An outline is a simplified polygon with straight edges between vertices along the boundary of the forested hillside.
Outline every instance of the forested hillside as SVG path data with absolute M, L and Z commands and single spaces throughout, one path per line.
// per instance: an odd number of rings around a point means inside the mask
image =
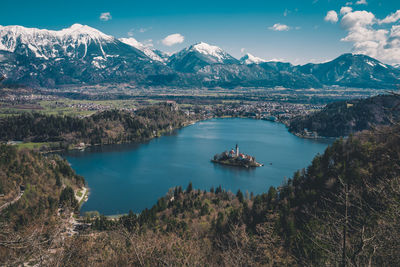
M 38 261 L 38 257 L 47 256 L 44 252 L 50 247 L 55 245 L 56 240 L 62 240 L 63 222 L 70 217 L 70 213 L 80 208 L 73 192 L 84 185 L 84 178 L 76 174 L 65 160 L 55 155 L 46 157 L 38 153 L 26 150 L 18 150 L 14 147 L 0 144 L 0 266 L 15 266 L 34 259 Z
M 364 130 L 371 129 L 372 126 L 381 125 L 388 125 L 400 119 L 400 97 L 393 95 L 381 95 L 365 99 L 353 100 L 337 102 L 329 104 L 322 110 L 303 117 L 297 117 L 290 121 L 288 130 L 302 136 L 316 136 L 331 137 L 348 136 L 349 134 Z
M 183 126 L 191 119 L 173 105 L 165 104 L 161 104 L 141 109 L 135 112 L 131 112 L 118 110 L 113 110 L 97 113 L 89 117 L 79 118 L 80 117 L 63 116 L 45 115 L 38 113 L 26 113 L 16 116 L 5 117 L 0 119 L 0 140 L 5 141 L 14 140 L 32 142 L 57 142 L 60 147 L 67 147 L 71 144 L 77 144 L 81 142 L 92 145 L 99 144 L 111 144 L 145 140 L 159 135 L 163 132 L 168 131 Z

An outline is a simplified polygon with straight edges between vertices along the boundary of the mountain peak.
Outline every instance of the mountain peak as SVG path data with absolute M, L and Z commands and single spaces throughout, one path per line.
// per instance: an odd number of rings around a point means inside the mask
M 89 45 L 94 44 L 98 44 L 103 56 L 106 56 L 101 45 L 108 43 L 112 43 L 115 41 L 114 37 L 105 34 L 96 29 L 86 25 L 74 24 L 71 27 L 60 30 L 52 30 L 33 28 L 29 28 L 21 26 L 0 26 L 0 50 L 11 52 L 16 52 L 20 54 L 32 55 L 39 58 L 46 58 L 44 59 L 68 56 L 68 57 L 77 56 L 80 50 L 79 47 L 83 47 L 84 52 L 82 57 L 85 57 Z
M 40 37 L 44 38 L 47 36 L 45 35 L 60 38 L 70 35 L 78 35 L 76 34 L 90 35 L 94 37 L 106 39 L 113 39 L 113 37 L 105 34 L 98 30 L 89 26 L 76 23 L 67 28 L 59 30 L 51 30 L 34 28 L 30 28 L 22 26 L 17 25 L 3 26 L 0 25 L 0 37 L 1 37 L 7 34 L 9 35 L 26 37 L 29 36 Z
M 87 36 L 94 39 L 103 39 L 109 41 L 113 40 L 115 38 L 100 31 L 87 25 L 84 25 L 76 23 L 76 24 L 71 25 L 69 28 L 63 29 L 59 31 L 48 31 L 57 34 L 55 35 L 64 36 L 74 36 L 75 38 L 79 36 Z
M 72 25 L 68 28 L 73 29 L 79 29 L 87 25 L 78 24 L 80 23 L 76 23 Z
M 265 62 L 267 62 L 267 60 L 251 55 L 253 54 L 248 53 L 247 54 L 243 56 L 240 60 L 242 64 L 247 64 L 245 65 L 254 64 L 259 64 Z
M 211 45 L 204 42 L 199 42 L 188 47 L 176 53 L 169 58 L 168 65 L 179 71 L 184 72 L 196 72 L 202 68 L 208 65 L 219 64 L 237 64 L 240 62 L 230 55 L 218 46 Z
M 224 50 L 217 46 L 211 45 L 207 43 L 203 42 L 199 42 L 191 46 L 190 50 L 194 50 L 202 54 L 211 56 L 217 59 L 217 62 L 222 63 L 225 58 L 227 57 L 227 53 Z
M 334 61 L 353 62 L 354 65 L 357 61 L 358 64 L 367 64 L 372 67 L 380 66 L 384 68 L 385 68 L 389 67 L 378 60 L 369 56 L 364 54 L 359 54 L 348 53 L 344 54 L 335 59 Z

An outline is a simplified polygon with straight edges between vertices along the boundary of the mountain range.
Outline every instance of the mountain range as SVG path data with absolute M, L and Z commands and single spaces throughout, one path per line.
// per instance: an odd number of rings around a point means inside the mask
M 68 85 L 104 84 L 109 83 L 129 83 L 138 87 L 159 86 L 192 87 L 221 87 L 225 88 L 242 87 L 271 87 L 280 86 L 290 88 L 319 88 L 336 85 L 346 87 L 386 89 L 393 89 L 400 85 L 400 68 L 385 64 L 365 55 L 345 54 L 331 61 L 318 64 L 295 65 L 276 61 L 267 61 L 249 54 L 238 60 L 219 47 L 202 42 L 190 46 L 174 54 L 170 55 L 139 42 L 133 38 L 116 38 L 85 25 L 75 24 L 68 28 L 57 31 L 16 26 L 0 26 L 0 76 L 5 75 L 5 84 L 18 84 L 36 87 L 47 87 L 51 88 Z

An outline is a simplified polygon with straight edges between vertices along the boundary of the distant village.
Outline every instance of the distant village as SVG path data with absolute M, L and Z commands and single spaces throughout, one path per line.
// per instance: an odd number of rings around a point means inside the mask
M 306 115 L 312 112 L 322 109 L 325 105 L 309 104 L 277 103 L 279 102 L 250 102 L 252 103 L 240 104 L 241 103 L 219 105 L 219 106 L 206 105 L 201 107 L 189 107 L 183 108 L 187 115 L 193 115 L 199 112 L 205 119 L 209 118 L 222 117 L 242 117 L 274 121 L 278 121 L 284 123 L 296 116 L 302 115 Z
M 231 103 L 211 102 L 203 104 L 180 104 L 174 101 L 167 100 L 162 102 L 167 102 L 175 104 L 188 115 L 199 115 L 204 119 L 219 117 L 243 117 L 284 122 L 296 116 L 309 114 L 311 112 L 322 109 L 325 105 L 319 104 L 303 104 L 282 102 L 264 101 L 243 101 L 235 103 Z M 0 108 L 5 109 L 35 110 L 39 111 L 49 107 L 53 110 L 69 108 L 78 111 L 92 111 L 94 112 L 115 109 L 130 111 L 135 111 L 138 106 L 148 105 L 152 103 L 151 99 L 146 100 L 140 99 L 125 100 L 123 105 L 117 104 L 111 100 L 106 102 L 93 100 L 75 101 L 71 101 L 68 99 L 52 95 L 28 94 L 7 94 L 0 96 Z M 43 101 L 48 101 L 47 107 L 42 106 Z

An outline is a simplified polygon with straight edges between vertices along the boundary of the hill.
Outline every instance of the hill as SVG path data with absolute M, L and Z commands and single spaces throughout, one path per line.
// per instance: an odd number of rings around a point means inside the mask
M 289 122 L 289 131 L 298 135 L 306 137 L 313 137 L 317 136 L 332 137 L 346 136 L 359 131 L 366 130 L 378 125 L 387 125 L 400 120 L 400 108 L 399 110 L 400 101 L 399 97 L 392 95 L 380 95 L 371 98 L 345 101 L 335 102 L 327 105 L 324 109 L 303 117 L 296 117 Z
M 96 113 L 89 117 L 78 118 L 80 117 L 46 115 L 38 113 L 26 113 L 16 116 L 12 116 L 0 118 L 0 140 L 4 141 L 17 140 L 28 142 L 51 142 L 55 143 L 56 148 L 66 148 L 70 145 L 76 145 L 80 143 L 84 143 L 88 145 L 111 144 L 148 140 L 161 134 L 166 131 L 170 131 L 183 126 L 192 119 L 181 111 L 174 105 L 166 104 L 161 104 L 140 109 L 134 112 L 118 110 L 113 110 Z
M 0 144 L 0 248 L 0 266 L 11 266 L 20 265 L 34 259 L 39 262 L 41 257 L 46 255 L 45 251 L 51 246 L 55 246 L 62 238 L 66 236 L 64 227 L 71 216 L 70 212 L 78 210 L 79 206 L 74 193 L 83 186 L 85 182 L 83 177 L 76 175 L 67 162 L 59 157 L 52 155 L 46 157 L 41 154 L 27 150 L 18 150 L 14 147 Z

